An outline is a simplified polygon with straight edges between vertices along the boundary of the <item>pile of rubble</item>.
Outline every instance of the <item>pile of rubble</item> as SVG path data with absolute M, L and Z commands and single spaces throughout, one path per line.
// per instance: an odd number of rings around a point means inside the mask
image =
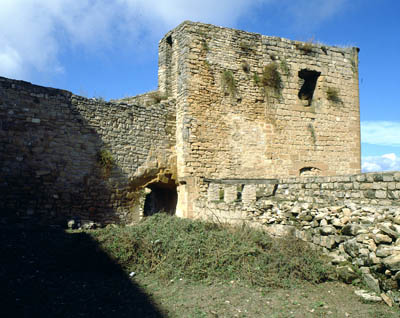
M 252 223 L 265 225 L 266 230 L 273 235 L 281 236 L 290 234 L 321 247 L 327 255 L 331 257 L 333 264 L 337 265 L 339 278 L 349 283 L 361 277 L 368 288 L 376 294 L 359 291 L 360 296 L 369 300 L 383 300 L 389 304 L 395 302 L 400 303 L 400 298 L 398 293 L 400 286 L 400 207 L 362 206 L 350 203 L 341 206 L 319 207 L 315 204 L 290 202 L 280 202 L 264 200 L 246 209 L 246 219 Z

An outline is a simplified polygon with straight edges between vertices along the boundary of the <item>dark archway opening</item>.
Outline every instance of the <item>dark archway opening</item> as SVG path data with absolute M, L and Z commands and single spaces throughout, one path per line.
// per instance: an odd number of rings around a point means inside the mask
M 159 212 L 164 212 L 169 214 L 174 215 L 176 211 L 177 201 L 178 198 L 176 185 L 172 182 L 167 184 L 165 183 L 158 182 L 147 185 L 149 186 L 146 187 L 152 191 L 146 195 L 144 207 L 144 216 L 149 216 Z
M 299 78 L 303 81 L 301 88 L 298 94 L 299 99 L 308 101 L 307 106 L 311 106 L 313 96 L 315 89 L 318 77 L 320 76 L 321 72 L 314 71 L 306 69 L 301 69 L 298 73 Z
M 316 176 L 320 175 L 321 171 L 319 168 L 313 167 L 304 167 L 299 170 L 299 175 L 302 176 Z

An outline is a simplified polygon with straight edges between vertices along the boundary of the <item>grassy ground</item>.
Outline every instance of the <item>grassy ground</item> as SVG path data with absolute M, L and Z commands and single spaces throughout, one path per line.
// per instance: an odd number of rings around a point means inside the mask
M 337 282 L 328 282 L 315 285 L 302 282 L 291 288 L 255 288 L 236 283 L 221 283 L 209 284 L 188 282 L 184 280 L 178 280 L 166 285 L 153 277 L 143 277 L 139 276 L 133 280 L 144 288 L 148 294 L 156 300 L 158 308 L 168 317 L 191 317 L 195 318 L 206 317 L 242 317 L 291 318 L 322 317 L 337 318 L 341 317 L 362 318 L 368 317 L 375 318 L 396 318 L 400 316 L 400 311 L 381 304 L 363 303 L 354 293 L 354 287 Z
M 381 304 L 364 304 L 354 295 L 353 287 L 329 280 L 333 277 L 332 268 L 326 264 L 319 253 L 298 242 L 287 240 L 273 240 L 264 233 L 243 228 L 239 229 L 157 215 L 136 226 L 124 228 L 114 227 L 88 232 L 67 231 L 57 228 L 30 226 L 26 224 L 7 225 L 0 228 L 0 317 L 382 317 L 399 317 L 400 311 Z

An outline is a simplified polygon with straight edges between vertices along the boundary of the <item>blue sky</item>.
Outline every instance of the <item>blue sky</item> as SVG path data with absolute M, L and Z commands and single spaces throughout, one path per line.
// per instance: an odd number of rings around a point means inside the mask
M 158 42 L 166 32 L 185 20 L 198 21 L 296 40 L 313 40 L 331 45 L 360 47 L 360 94 L 363 171 L 400 170 L 400 99 L 396 94 L 400 89 L 400 34 L 400 1 L 396 0 L 197 0 L 41 0 L 0 0 L 0 76 L 29 81 L 35 84 L 65 89 L 87 97 L 119 98 L 143 93 L 157 88 L 157 52 Z

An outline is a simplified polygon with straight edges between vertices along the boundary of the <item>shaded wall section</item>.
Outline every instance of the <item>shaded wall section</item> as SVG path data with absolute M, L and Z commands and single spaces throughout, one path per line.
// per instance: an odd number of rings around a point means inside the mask
M 140 188 L 141 184 L 133 181 L 140 170 L 151 158 L 163 155 L 159 162 L 158 168 L 165 166 L 174 144 L 174 128 L 175 122 L 173 101 L 163 101 L 153 105 L 143 106 L 130 104 L 126 102 L 108 102 L 76 96 L 67 91 L 37 86 L 26 82 L 0 78 L 0 207 L 3 217 L 39 217 L 45 219 L 63 220 L 73 217 L 106 223 L 115 222 L 129 223 L 138 220 L 142 214 L 145 194 Z

